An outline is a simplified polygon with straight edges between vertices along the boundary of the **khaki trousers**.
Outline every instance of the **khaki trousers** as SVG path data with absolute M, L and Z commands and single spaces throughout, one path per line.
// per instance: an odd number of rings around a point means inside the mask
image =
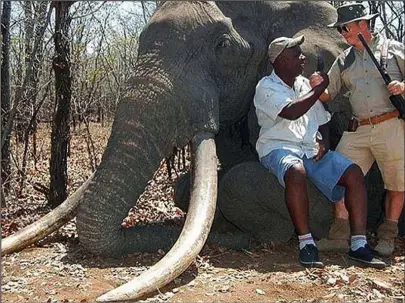
M 397 191 L 404 191 L 404 139 L 404 119 L 393 118 L 377 124 L 373 125 L 367 125 L 359 126 L 355 132 L 344 132 L 336 150 L 344 155 L 360 166 L 364 174 L 368 172 L 375 160 L 381 172 L 386 190 Z

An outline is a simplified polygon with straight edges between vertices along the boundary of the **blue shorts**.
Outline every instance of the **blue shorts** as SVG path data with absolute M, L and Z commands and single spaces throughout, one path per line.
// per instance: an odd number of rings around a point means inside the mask
M 311 181 L 330 201 L 335 202 L 340 200 L 344 197 L 345 191 L 345 187 L 338 185 L 339 180 L 348 167 L 354 163 L 338 152 L 330 151 L 324 155 L 322 159 L 316 162 L 312 159 L 308 159 L 305 155 L 302 159 L 296 154 L 290 150 L 278 149 L 271 152 L 260 160 L 262 164 L 277 177 L 280 184 L 285 188 L 284 176 L 287 170 L 294 164 L 301 164 L 304 166 L 307 176 Z

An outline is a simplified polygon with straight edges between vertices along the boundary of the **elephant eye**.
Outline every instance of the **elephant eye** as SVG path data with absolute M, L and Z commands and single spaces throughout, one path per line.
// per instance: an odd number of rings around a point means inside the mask
M 220 41 L 217 46 L 219 48 L 225 48 L 230 47 L 231 44 L 229 39 L 225 39 L 227 40 Z
M 227 48 L 231 46 L 231 40 L 229 36 L 230 35 L 224 34 L 218 39 L 217 45 L 216 43 L 216 48 L 219 49 L 223 48 Z

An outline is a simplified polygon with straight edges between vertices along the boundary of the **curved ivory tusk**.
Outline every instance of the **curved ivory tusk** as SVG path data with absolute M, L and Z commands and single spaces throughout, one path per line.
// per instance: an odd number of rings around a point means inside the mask
M 169 252 L 157 263 L 148 270 L 136 278 L 129 282 L 97 298 L 97 302 L 118 301 L 122 301 L 135 299 L 154 291 L 170 282 L 186 270 L 193 261 L 202 248 L 207 239 L 213 220 L 216 208 L 217 188 L 217 161 L 214 135 L 209 133 L 199 133 L 194 137 L 192 143 L 193 161 L 193 182 L 190 202 L 186 220 L 184 227 L 177 241 Z
M 1 247 L 1 254 L 7 254 L 12 253 L 25 248 L 30 245 L 42 239 L 53 232 L 57 230 L 62 226 L 75 217 L 77 208 L 80 203 L 80 199 L 84 191 L 87 189 L 93 178 L 94 174 L 89 177 L 89 178 L 76 192 L 69 197 L 60 205 L 52 211 L 37 221 L 26 227 L 20 230 L 14 234 L 2 240 Z

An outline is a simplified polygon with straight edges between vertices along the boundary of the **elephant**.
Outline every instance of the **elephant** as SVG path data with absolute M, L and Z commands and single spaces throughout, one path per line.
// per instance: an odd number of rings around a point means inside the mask
M 249 1 L 188 2 L 166 1 L 158 8 L 140 35 L 138 55 L 132 78 L 128 81 L 125 95 L 118 104 L 110 136 L 101 163 L 91 177 L 59 207 L 30 226 L 3 240 L 2 253 L 9 253 L 23 248 L 42 238 L 76 216 L 76 223 L 80 244 L 96 255 L 117 257 L 137 251 L 170 250 L 163 259 L 135 279 L 99 297 L 96 301 L 122 301 L 138 298 L 166 284 L 182 273 L 191 263 L 207 240 L 224 244 L 236 249 L 252 246 L 252 237 L 261 242 L 272 240 L 286 241 L 292 236 L 294 229 L 285 206 L 283 190 L 275 178 L 260 165 L 254 146 L 259 132 L 253 105 L 253 98 L 257 82 L 272 70 L 266 55 L 268 46 L 275 37 L 304 35 L 307 41 L 301 46 L 307 58 L 304 74 L 309 75 L 315 70 L 317 51 L 322 50 L 325 56 L 325 65 L 330 66 L 336 57 L 346 46 L 338 33 L 325 27 L 336 18 L 336 10 L 325 1 L 318 2 L 294 1 L 283 2 Z M 182 230 L 154 225 L 125 228 L 121 224 L 163 159 L 171 155 L 174 147 L 183 147 L 191 142 L 192 166 L 190 174 L 180 180 L 176 187 L 176 204 L 188 213 Z M 325 236 L 332 220 L 331 207 L 321 193 L 309 182 L 309 192 L 311 204 L 311 226 L 319 237 Z M 344 97 L 328 106 L 334 114 L 331 123 L 332 142 L 338 142 L 350 115 L 350 107 Z M 376 201 L 380 201 L 383 193 L 381 175 L 371 176 L 368 188 Z

